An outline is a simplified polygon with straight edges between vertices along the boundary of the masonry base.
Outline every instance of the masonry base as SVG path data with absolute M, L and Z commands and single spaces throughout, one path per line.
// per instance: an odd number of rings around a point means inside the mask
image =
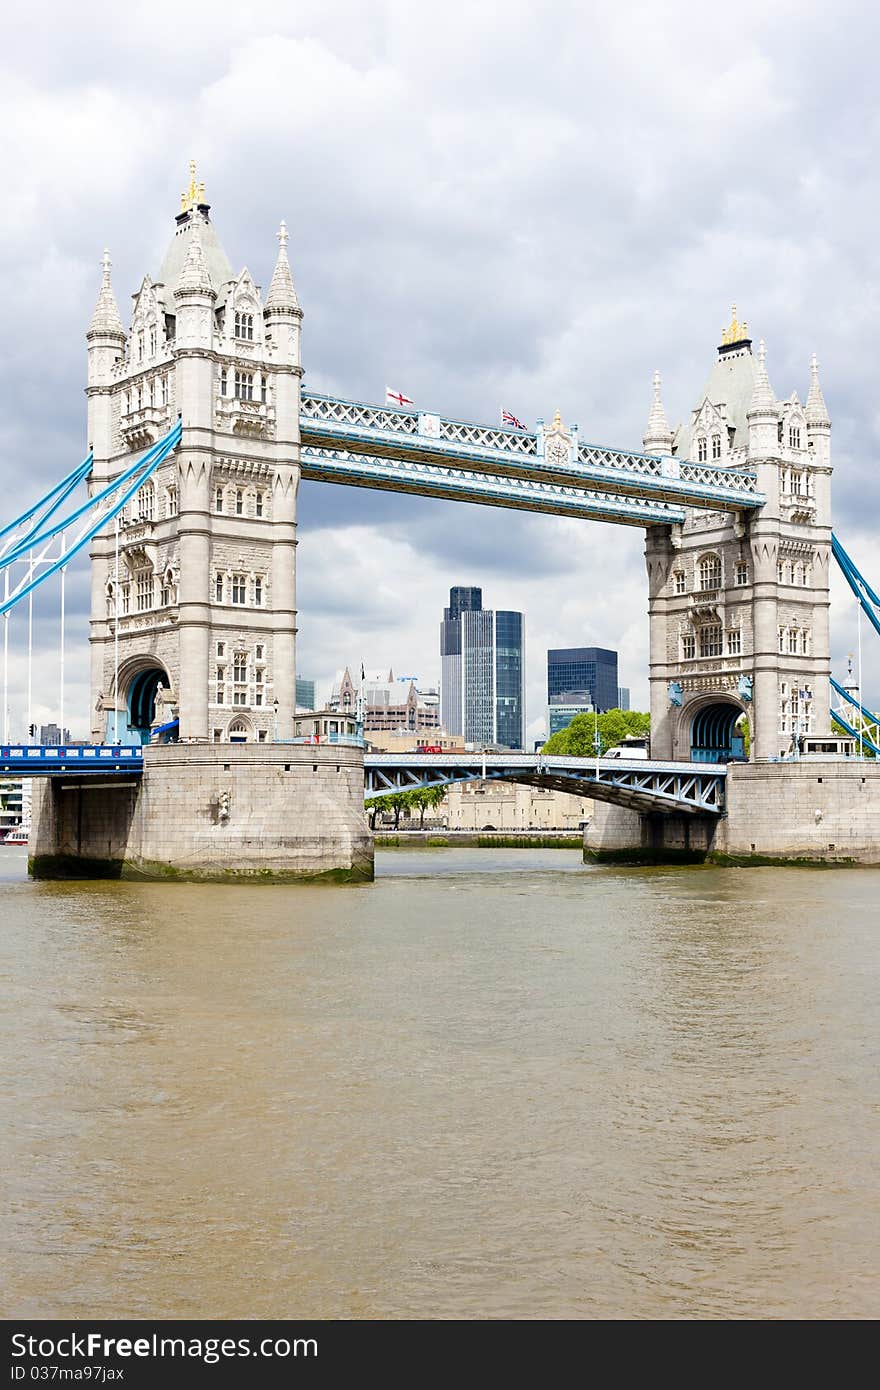
M 646 814 L 597 801 L 592 819 L 584 834 L 584 857 L 603 862 L 654 863 L 708 862 L 732 865 L 771 865 L 840 866 L 880 864 L 880 764 L 871 760 L 829 759 L 818 761 L 804 759 L 796 763 L 730 764 L 727 777 L 726 812 L 722 817 Z
M 373 876 L 373 845 L 363 814 L 363 758 L 359 749 L 333 746 L 176 744 L 145 749 L 143 776 L 132 781 L 78 777 L 47 779 L 36 783 L 28 869 L 37 878 L 123 878 L 170 880 L 274 882 L 370 880 Z

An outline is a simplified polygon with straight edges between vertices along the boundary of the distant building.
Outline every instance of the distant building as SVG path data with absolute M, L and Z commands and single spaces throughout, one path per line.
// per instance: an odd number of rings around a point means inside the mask
M 593 706 L 589 703 L 560 703 L 548 705 L 548 732 L 550 736 L 568 727 L 576 715 L 593 713 Z
M 491 745 L 519 749 L 523 746 L 525 705 L 524 692 L 524 621 L 522 613 L 504 610 L 497 611 L 482 609 L 482 591 L 476 587 L 455 586 L 450 591 L 450 605 L 445 610 L 440 632 L 441 676 L 440 707 L 441 722 L 450 733 L 463 735 L 466 744 Z
M 310 711 L 315 710 L 315 681 L 298 676 L 295 679 L 295 701 L 297 710 Z
M 68 729 L 61 730 L 56 723 L 40 726 L 39 735 L 39 743 L 45 746 L 67 746 L 70 742 L 70 733 Z
M 294 716 L 294 736 L 316 743 L 333 742 L 353 742 L 358 736 L 357 721 L 355 717 L 343 715 L 334 710 L 325 710 L 303 712 Z
M 626 687 L 618 687 L 618 702 L 617 707 L 623 711 L 629 711 L 630 707 L 630 689 Z
M 31 798 L 32 784 L 30 778 L 2 778 L 0 782 L 0 839 L 10 830 L 20 825 L 29 828 L 31 817 Z
M 428 730 L 418 731 L 399 730 L 387 731 L 371 731 L 365 734 L 365 740 L 368 750 L 379 752 L 413 752 L 417 747 L 424 746 L 441 749 L 442 752 L 464 750 L 464 741 L 461 735 L 453 735 L 440 727 Z
M 414 733 L 429 733 L 440 726 L 439 697 L 436 690 L 419 691 L 411 678 L 396 681 L 392 670 L 364 671 L 362 683 L 356 683 L 349 669 L 338 672 L 328 704 L 329 709 L 343 713 L 356 714 L 361 703 L 364 732 L 405 730 Z
M 601 713 L 618 706 L 618 658 L 617 651 L 595 647 L 564 649 L 549 649 L 547 655 L 547 694 L 548 706 L 561 705 L 591 706 Z

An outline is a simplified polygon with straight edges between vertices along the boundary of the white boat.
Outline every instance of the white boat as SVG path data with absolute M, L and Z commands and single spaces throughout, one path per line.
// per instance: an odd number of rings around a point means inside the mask
M 22 825 L 13 827 L 2 837 L 2 844 L 6 845 L 27 846 L 29 839 L 29 827 Z

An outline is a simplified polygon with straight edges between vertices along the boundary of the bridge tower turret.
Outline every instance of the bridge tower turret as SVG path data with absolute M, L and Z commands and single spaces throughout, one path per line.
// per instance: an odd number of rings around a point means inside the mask
M 675 457 L 753 473 L 766 504 L 751 516 L 728 512 L 690 511 L 683 525 L 648 531 L 646 550 L 650 596 L 652 751 L 657 758 L 712 760 L 738 754 L 747 718 L 753 760 L 784 756 L 796 750 L 800 736 L 830 729 L 829 699 L 830 425 L 814 360 L 806 409 L 795 394 L 778 401 L 769 382 L 763 342 L 754 356 L 746 324 L 738 320 L 734 306 L 731 323 L 723 333 L 716 363 L 689 422 L 677 429 L 670 449 Z M 661 453 L 657 419 L 657 389 L 645 446 Z
M 107 263 L 95 316 L 89 331 L 89 417 L 96 453 L 95 478 L 113 478 L 181 418 L 182 444 L 127 507 L 120 529 L 118 584 L 113 534 L 94 547 L 91 615 L 93 738 L 143 739 L 151 726 L 178 718 L 182 741 L 267 742 L 292 735 L 295 704 L 295 537 L 299 463 L 300 328 L 302 317 L 287 256 L 285 227 L 266 302 L 247 268 L 235 274 L 215 231 L 202 185 L 192 165 L 172 239 L 155 280 L 146 275 L 135 296 L 127 335 L 113 297 Z

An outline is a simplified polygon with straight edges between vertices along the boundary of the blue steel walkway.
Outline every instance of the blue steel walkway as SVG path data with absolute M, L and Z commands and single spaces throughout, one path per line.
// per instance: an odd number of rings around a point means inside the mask
M 139 745 L 91 745 L 55 746 L 1 745 L 0 750 L 0 775 L 25 776 L 46 776 L 70 774 L 140 774 L 143 770 L 143 748 Z
M 366 798 L 401 790 L 480 780 L 507 780 L 611 802 L 636 810 L 719 815 L 723 813 L 727 767 L 716 764 L 680 763 L 586 758 L 514 754 L 451 753 L 445 754 L 366 754 L 364 757 Z

